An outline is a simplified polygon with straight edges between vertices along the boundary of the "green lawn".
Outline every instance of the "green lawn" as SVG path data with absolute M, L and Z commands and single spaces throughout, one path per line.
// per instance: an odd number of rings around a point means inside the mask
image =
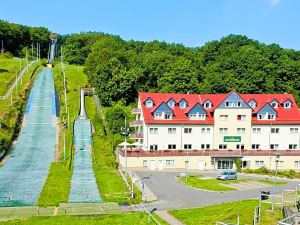
M 255 180 L 255 181 L 266 184 L 272 185 L 276 184 L 274 185 L 279 185 L 286 184 L 289 182 L 281 181 L 276 181 L 264 179 L 265 180 L 261 179 L 257 179 L 259 180 Z
M 197 224 L 214 225 L 217 221 L 231 223 L 236 223 L 238 213 L 240 216 L 240 224 L 247 225 L 253 225 L 253 216 L 255 207 L 259 205 L 257 200 L 246 200 L 244 201 L 235 202 L 229 203 L 225 203 L 206 207 L 189 209 L 179 210 L 175 210 L 169 211 L 169 213 L 187 225 L 199 225 Z M 276 222 L 282 218 L 280 209 L 276 207 L 275 214 L 268 211 L 266 211 L 270 208 L 270 204 L 263 203 L 262 206 L 261 217 L 261 221 L 260 225 L 276 225 Z
M 34 225 L 38 224 L 41 225 L 59 225 L 57 224 L 66 225 L 99 225 L 101 224 L 106 225 L 110 224 L 115 225 L 144 225 L 149 224 L 150 225 L 155 223 L 151 221 L 148 223 L 148 216 L 143 213 L 132 213 L 130 214 L 118 214 L 106 215 L 86 217 L 82 216 L 60 216 L 46 217 L 42 216 L 38 217 L 31 217 L 27 219 L 21 220 L 13 220 L 5 222 L 0 223 L 2 225 L 15 225 L 19 224 L 26 225 Z M 160 224 L 167 224 L 160 220 L 162 223 Z M 156 215 L 153 216 L 157 218 Z
M 247 180 L 243 179 L 226 181 L 219 180 L 212 178 L 202 178 L 201 175 L 188 175 L 187 179 L 184 177 L 177 177 L 178 180 L 186 185 L 191 187 L 200 189 L 204 190 L 215 191 L 227 191 L 236 190 L 236 189 L 229 187 L 223 185 L 234 183 L 244 182 Z
M 0 96 L 4 95 L 8 89 L 9 87 L 14 81 L 16 77 L 16 75 L 20 70 L 20 61 L 21 63 L 21 68 L 23 68 L 26 64 L 26 60 L 12 59 L 5 58 L 1 56 L 1 53 L 0 56 Z

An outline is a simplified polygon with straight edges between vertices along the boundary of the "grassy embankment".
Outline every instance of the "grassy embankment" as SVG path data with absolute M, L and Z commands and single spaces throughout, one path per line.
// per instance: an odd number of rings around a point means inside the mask
M 121 178 L 118 174 L 111 144 L 104 132 L 101 118 L 97 115 L 95 103 L 93 97 L 86 97 L 85 107 L 88 115 L 94 126 L 96 132 L 93 135 L 93 143 L 92 147 L 93 151 L 93 166 L 100 194 L 104 201 L 108 202 L 112 201 L 117 202 L 128 202 L 128 193 L 125 185 Z M 73 126 L 70 126 L 69 129 L 63 127 L 62 121 L 67 121 L 67 116 L 65 112 L 63 89 L 63 78 L 61 69 L 58 64 L 54 69 L 55 84 L 60 97 L 60 123 L 61 130 L 60 135 L 60 159 L 63 159 L 63 136 L 66 135 L 66 161 L 54 162 L 52 164 L 44 187 L 38 202 L 38 205 L 43 206 L 50 206 L 57 205 L 62 202 L 67 202 L 70 189 L 70 184 L 72 172 L 72 168 L 69 169 L 71 149 L 72 148 Z M 77 66 L 66 65 L 67 97 L 69 106 L 70 118 L 70 123 L 72 124 L 79 111 L 79 87 L 87 85 L 87 78 L 83 72 L 83 67 Z
M 254 210 L 258 205 L 258 200 L 244 200 L 246 201 L 241 201 L 229 203 L 225 203 L 207 207 L 187 209 L 179 210 L 175 210 L 169 211 L 169 213 L 187 225 L 191 225 L 202 224 L 212 225 L 219 221 L 219 222 L 236 223 L 238 213 L 240 216 L 240 224 L 247 225 L 253 224 L 253 220 Z M 276 208 L 275 212 L 273 213 L 267 210 L 270 208 L 270 204 L 263 203 L 261 213 L 261 221 L 260 225 L 276 225 L 278 220 L 282 219 L 280 208 Z
M 218 180 L 214 178 L 204 178 L 203 179 L 201 175 L 188 175 L 187 179 L 184 177 L 177 177 L 178 180 L 182 183 L 190 187 L 191 187 L 203 190 L 216 191 L 228 191 L 237 190 L 234 188 L 227 185 L 245 182 L 249 181 L 253 181 L 271 185 L 274 185 L 274 183 L 277 185 L 285 184 L 288 182 L 281 181 L 277 181 L 275 182 L 271 180 L 253 179 L 248 179 L 228 180 Z
M 22 119 L 25 109 L 27 98 L 28 96 L 35 77 L 38 73 L 39 69 L 35 70 L 35 68 L 41 63 L 37 62 L 29 68 L 28 72 L 23 75 L 22 82 L 20 81 L 17 86 L 13 89 L 12 94 L 12 102 L 10 95 L 6 100 L 0 99 L 0 119 L 1 123 L 0 142 L 0 153 L 8 150 L 12 142 L 18 135 Z M 2 85 L 2 82 L 7 79 L 7 71 L 18 71 L 19 69 L 19 61 L 15 59 L 13 66 L 7 62 L 13 62 L 13 61 L 9 61 L 5 58 L 0 57 L 0 78 L 1 82 L 0 89 L 1 95 L 6 93 L 10 86 L 8 84 Z M 10 75 L 14 77 L 10 79 L 15 79 L 15 74 L 13 72 Z M 15 65 L 15 70 L 11 69 Z M 13 60 L 12 58 L 8 60 Z M 32 74 L 32 79 L 30 78 Z

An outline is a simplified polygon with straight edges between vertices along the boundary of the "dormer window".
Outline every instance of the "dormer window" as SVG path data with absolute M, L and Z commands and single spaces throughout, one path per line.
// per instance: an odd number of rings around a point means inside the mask
M 225 107 L 235 107 L 233 108 L 241 107 L 241 102 L 239 101 L 226 101 L 225 103 Z
M 276 116 L 277 115 L 273 114 L 266 113 L 264 114 L 258 114 L 257 117 L 258 120 L 275 120 Z
M 274 108 L 278 108 L 278 102 L 275 100 L 274 100 L 271 102 L 271 106 Z
M 212 107 L 212 103 L 208 100 L 204 103 L 204 107 L 207 108 L 211 108 Z
M 204 114 L 195 113 L 194 115 L 194 113 L 190 113 L 189 115 L 189 119 L 192 120 L 205 120 L 206 119 L 206 115 Z
M 153 101 L 151 99 L 147 99 L 149 100 L 146 100 L 145 105 L 148 109 L 149 108 L 153 107 Z
M 256 108 L 257 105 L 255 101 L 253 100 L 252 100 L 248 103 L 252 109 Z
M 172 99 L 171 98 L 168 102 L 168 104 L 170 108 L 174 108 L 175 106 L 175 101 Z
M 289 101 L 285 101 L 287 102 L 284 102 L 283 106 L 284 104 L 284 108 L 291 108 L 291 102 Z
M 158 119 L 163 120 L 163 119 L 168 120 L 172 119 L 172 114 L 168 114 L 163 112 L 161 113 L 155 113 L 154 115 L 154 119 Z
M 187 108 L 186 107 L 187 105 L 185 100 L 184 99 L 180 101 L 179 106 L 181 109 Z

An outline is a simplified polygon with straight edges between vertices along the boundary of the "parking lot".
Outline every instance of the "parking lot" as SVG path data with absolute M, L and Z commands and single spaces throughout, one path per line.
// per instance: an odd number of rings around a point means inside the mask
M 235 201 L 252 198 L 257 198 L 262 190 L 272 192 L 274 186 L 267 186 L 263 184 L 259 185 L 247 185 L 252 187 L 247 189 L 247 186 L 243 189 L 235 191 L 221 192 L 216 192 L 200 190 L 188 187 L 180 183 L 175 179 L 179 172 L 138 171 L 136 171 L 136 174 L 141 178 L 145 178 L 144 182 L 156 196 L 158 200 L 147 204 L 150 207 L 154 207 L 160 210 L 165 210 L 183 208 L 187 208 L 198 207 L 217 204 L 219 203 Z M 280 193 L 285 190 L 295 189 L 296 186 L 300 181 L 294 180 L 285 180 L 289 183 L 282 185 L 276 185 L 276 193 Z M 245 175 L 238 175 L 239 179 L 263 179 L 261 176 Z M 216 172 L 204 172 L 200 173 L 205 177 L 216 178 L 217 174 Z

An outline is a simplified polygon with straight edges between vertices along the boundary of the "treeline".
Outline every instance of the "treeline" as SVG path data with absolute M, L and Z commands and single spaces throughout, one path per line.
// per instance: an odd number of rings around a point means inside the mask
M 10 23 L 4 20 L 0 20 L 0 48 L 1 50 L 2 41 L 3 39 L 4 50 L 11 53 L 15 56 L 24 57 L 26 49 L 27 47 L 27 52 L 30 57 L 32 53 L 32 47 L 33 45 L 34 55 L 36 54 L 36 43 L 39 42 L 41 46 L 41 57 L 47 57 L 48 49 L 50 38 L 50 32 L 47 28 L 43 27 L 34 27 L 26 26 L 18 24 Z
M 188 48 L 180 44 L 172 44 L 156 41 L 148 42 L 126 41 L 117 36 L 113 36 L 101 33 L 85 33 L 72 36 L 65 40 L 66 58 L 70 63 L 85 64 L 85 72 L 88 76 L 91 84 L 95 87 L 104 106 L 110 106 L 122 99 L 127 105 L 135 101 L 139 91 L 191 93 L 226 93 L 234 89 L 241 93 L 293 93 L 299 104 L 300 76 L 300 51 L 285 49 L 275 44 L 267 45 L 240 35 L 230 35 L 218 41 L 209 42 L 198 48 Z

